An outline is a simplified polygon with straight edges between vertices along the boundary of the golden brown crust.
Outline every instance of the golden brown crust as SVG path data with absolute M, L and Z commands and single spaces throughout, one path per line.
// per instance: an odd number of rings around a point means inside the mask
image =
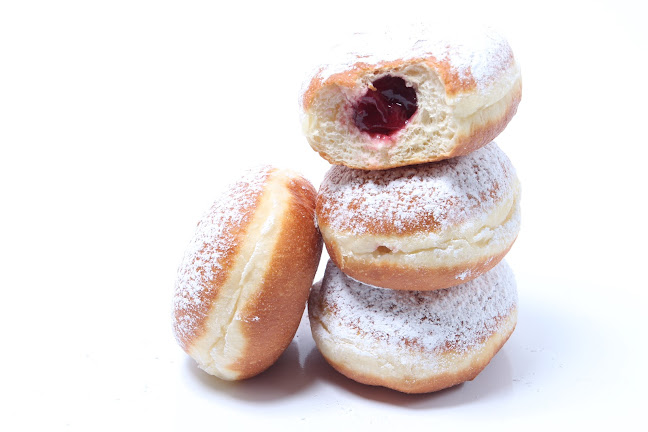
M 321 237 L 314 223 L 314 211 L 316 192 L 312 185 L 303 178 L 291 178 L 287 184 L 291 197 L 289 208 L 282 223 L 280 237 L 274 249 L 258 295 L 246 304 L 242 312 L 243 334 L 247 341 L 246 348 L 240 359 L 230 367 L 240 373 L 240 379 L 254 376 L 272 365 L 293 339 L 303 313 L 311 284 L 318 266 L 322 248 Z
M 514 168 L 504 153 L 493 143 L 465 156 L 435 163 L 380 171 L 355 170 L 338 166 L 332 168 L 320 186 L 317 205 L 317 218 L 330 257 L 343 272 L 364 283 L 385 288 L 426 291 L 447 288 L 475 278 L 496 265 L 513 245 L 520 227 L 520 189 Z
M 365 262 L 354 257 L 343 257 L 338 249 L 326 244 L 327 250 L 332 261 L 345 273 L 352 278 L 367 284 L 397 290 L 429 291 L 448 288 L 471 280 L 487 272 L 500 262 L 509 251 L 513 244 L 512 242 L 509 247 L 500 253 L 480 260 L 467 262 L 451 267 L 411 267 L 385 262 Z
M 270 367 L 290 343 L 302 317 L 308 295 L 321 255 L 322 241 L 314 220 L 316 190 L 306 179 L 290 171 L 264 167 L 241 180 L 216 202 L 210 211 L 200 223 L 180 268 L 174 303 L 175 313 L 174 328 L 178 342 L 203 370 L 224 379 L 239 380 L 255 375 Z
M 440 373 L 432 377 L 421 379 L 399 380 L 378 375 L 364 373 L 351 369 L 342 363 L 337 362 L 328 356 L 322 354 L 329 364 L 340 373 L 351 379 L 360 383 L 375 386 L 382 386 L 405 393 L 416 394 L 433 392 L 448 388 L 474 379 L 490 362 L 507 341 L 515 329 L 517 318 L 517 309 L 513 309 L 507 319 L 510 325 L 505 325 L 503 331 L 494 334 L 487 340 L 479 351 L 472 353 L 472 358 L 469 365 L 454 371 Z M 447 355 L 452 356 L 453 352 Z

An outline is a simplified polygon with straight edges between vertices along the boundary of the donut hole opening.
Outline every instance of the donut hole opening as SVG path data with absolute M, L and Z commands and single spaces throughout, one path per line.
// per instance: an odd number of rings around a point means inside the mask
M 353 121 L 359 130 L 367 133 L 373 137 L 390 136 L 403 128 L 418 109 L 416 90 L 401 77 L 386 75 L 372 82 L 364 95 L 360 97 L 353 108 Z
M 374 254 L 379 255 L 383 255 L 387 254 L 392 253 L 392 250 L 389 248 L 385 246 L 379 246 L 374 252 Z

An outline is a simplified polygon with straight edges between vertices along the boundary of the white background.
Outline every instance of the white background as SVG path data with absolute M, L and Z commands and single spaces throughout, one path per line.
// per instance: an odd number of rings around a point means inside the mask
M 247 425 L 273 429 L 327 430 L 371 425 L 372 429 L 561 429 L 567 426 L 624 426 L 645 418 L 646 396 L 646 214 L 647 30 L 639 2 L 462 2 L 454 7 L 429 1 L 226 2 L 118 1 L 7 1 L 0 3 L 0 289 L 2 430 L 231 430 Z M 317 187 L 329 165 L 312 151 L 301 134 L 297 101 L 302 82 L 325 50 L 351 32 L 437 19 L 449 22 L 472 19 L 495 26 L 507 36 L 523 69 L 524 95 L 517 115 L 497 140 L 516 166 L 523 185 L 523 229 L 508 259 L 517 275 L 520 300 L 519 326 L 507 344 L 476 380 L 435 394 L 412 396 L 350 382 L 327 366 L 313 345 L 305 320 L 285 355 L 266 373 L 243 383 L 225 383 L 201 373 L 176 345 L 171 332 L 171 301 L 176 269 L 196 223 L 222 187 L 248 166 L 266 161 L 303 172 Z

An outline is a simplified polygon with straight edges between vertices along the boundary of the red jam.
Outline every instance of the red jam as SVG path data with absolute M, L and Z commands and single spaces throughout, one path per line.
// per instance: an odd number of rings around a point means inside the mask
M 368 133 L 373 136 L 389 136 L 402 129 L 417 110 L 417 98 L 415 88 L 407 86 L 405 80 L 399 77 L 387 75 L 374 81 L 365 95 L 361 97 L 354 107 L 353 119 L 359 130 Z

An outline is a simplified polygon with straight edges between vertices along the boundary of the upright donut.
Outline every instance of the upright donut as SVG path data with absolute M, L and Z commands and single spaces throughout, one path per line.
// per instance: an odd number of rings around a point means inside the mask
M 331 168 L 321 184 L 316 209 L 317 220 L 330 257 L 343 272 L 362 282 L 380 287 L 407 290 L 430 290 L 446 288 L 471 280 L 495 266 L 506 254 L 516 239 L 520 226 L 520 186 L 512 163 L 494 142 L 467 155 L 433 163 L 376 171 L 369 171 L 337 166 Z
M 383 169 L 435 161 L 466 154 L 492 141 L 504 129 L 516 112 L 521 96 L 521 78 L 520 69 L 506 40 L 493 30 L 474 27 L 448 30 L 440 38 L 427 28 L 422 31 L 357 37 L 340 49 L 345 51 L 318 70 L 303 91 L 301 101 L 303 130 L 312 148 L 331 163 L 362 169 Z
M 174 333 L 179 344 L 206 372 L 227 380 L 238 380 L 254 376 L 271 366 L 292 340 L 302 317 L 309 291 L 318 265 L 322 247 L 321 238 L 314 222 L 315 190 L 307 180 L 293 172 L 265 166 L 251 171 L 224 192 L 200 221 L 179 268 L 174 297 Z
M 436 391 L 473 379 L 483 370 L 513 332 L 517 319 L 517 293 L 513 273 L 506 263 L 502 262 L 487 273 L 469 282 L 448 289 L 433 291 L 402 291 L 377 288 L 354 281 L 329 262 L 322 282 L 312 288 L 309 300 L 309 312 L 312 334 L 321 353 L 334 368 L 351 379 L 366 384 L 386 387 L 408 393 L 420 393 Z

